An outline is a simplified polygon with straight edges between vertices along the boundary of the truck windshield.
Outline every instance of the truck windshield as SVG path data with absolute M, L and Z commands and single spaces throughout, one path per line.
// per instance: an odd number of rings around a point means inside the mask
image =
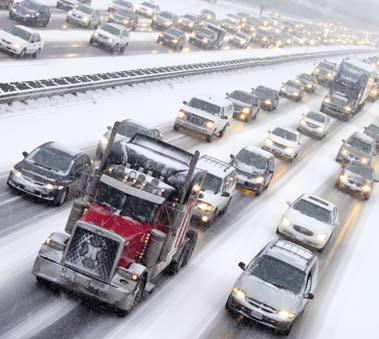
M 299 269 L 285 262 L 275 258 L 268 255 L 264 255 L 257 258 L 248 269 L 249 273 L 268 283 L 273 285 L 278 288 L 289 291 L 297 295 L 301 293 L 305 280 L 305 273 Z
M 95 201 L 107 207 L 116 212 L 120 213 L 121 216 L 130 218 L 144 224 L 152 224 L 159 207 L 159 204 L 153 203 L 135 196 L 129 195 L 114 188 L 110 186 L 105 184 L 101 184 Z
M 207 173 L 203 183 L 202 186 L 202 191 L 209 191 L 215 194 L 219 191 L 222 181 L 222 179 L 213 175 L 209 173 Z
M 342 93 L 349 98 L 355 99 L 357 98 L 359 94 L 359 90 L 354 89 L 354 87 L 349 86 L 346 84 L 339 83 L 338 81 L 334 81 L 332 85 L 332 91 Z
M 218 106 L 209 102 L 201 100 L 196 98 L 192 98 L 188 104 L 188 106 L 207 112 L 215 115 L 220 114 L 221 109 L 220 106 Z

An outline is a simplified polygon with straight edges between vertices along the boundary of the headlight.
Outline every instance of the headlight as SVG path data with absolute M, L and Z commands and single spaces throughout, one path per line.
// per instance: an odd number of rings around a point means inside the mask
M 327 75 L 329 79 L 331 79 L 333 75 L 333 74 L 329 72 Z
M 183 19 L 178 19 L 178 23 L 183 23 Z
M 82 21 L 86 23 L 89 22 L 89 18 L 85 16 L 85 17 L 82 18 Z
M 204 37 L 203 40 L 204 43 L 208 43 L 208 38 L 206 37 Z
M 267 105 L 271 105 L 271 100 L 268 99 L 263 102 Z
M 258 184 L 262 184 L 264 181 L 264 177 L 260 176 L 259 176 L 255 178 L 255 182 Z
M 311 89 L 312 87 L 313 89 L 313 85 L 311 84 L 307 84 L 307 88 Z
M 303 121 L 302 119 L 300 123 L 302 126 L 306 126 L 307 124 L 306 125 L 306 121 L 304 118 Z
M 176 39 L 174 39 L 171 41 L 175 44 L 179 43 L 178 42 L 178 40 Z
M 193 23 L 189 23 L 188 27 L 189 26 L 191 28 L 195 25 Z
M 352 110 L 353 109 L 349 106 L 345 106 L 344 109 L 346 112 L 351 112 Z
M 200 210 L 204 212 L 209 212 L 213 211 L 214 207 L 211 205 L 205 202 L 198 202 L 197 207 Z
M 69 10 L 71 11 L 67 11 L 69 12 L 66 14 L 71 15 L 72 15 L 72 10 Z
M 124 24 L 128 24 L 129 22 L 130 21 L 125 19 L 123 22 Z
M 20 44 L 17 43 L 13 45 L 14 48 L 19 49 L 21 47 Z
M 244 120 L 246 117 L 247 116 L 243 113 L 240 114 L 240 119 Z
M 186 115 L 184 111 L 182 110 L 180 110 L 177 115 L 177 118 L 182 119 L 184 119 Z
M 99 34 L 96 32 L 94 34 L 95 37 L 98 37 Z
M 371 94 L 375 96 L 378 94 L 378 91 L 375 89 L 371 91 Z
M 52 190 L 54 187 L 54 185 L 50 184 L 49 182 L 47 185 L 46 183 L 46 187 L 48 190 Z
M 325 97 L 324 99 L 324 103 L 328 103 L 326 104 L 330 103 L 330 101 L 329 97 Z
M 344 183 L 347 183 L 348 181 L 348 176 L 344 173 L 339 176 L 339 180 Z
M 363 192 L 368 193 L 372 190 L 372 187 L 369 185 L 367 184 L 362 187 Z
M 301 95 L 297 92 L 294 92 L 293 94 L 294 96 L 298 96 Z
M 281 310 L 277 312 L 278 316 L 282 319 L 285 320 L 289 320 L 294 318 L 295 316 L 295 314 L 286 310 Z
M 285 153 L 292 154 L 296 153 L 295 152 L 295 149 L 292 147 L 286 147 L 285 149 Z
M 240 45 L 243 45 L 245 43 L 243 42 L 245 41 L 241 40 L 239 41 Z
M 246 114 L 249 114 L 250 112 L 250 108 L 246 107 L 244 108 L 243 108 L 242 112 Z
M 267 38 L 265 37 L 262 39 L 265 43 L 267 40 Z
M 108 16 L 113 19 L 115 17 L 113 16 L 115 15 L 111 14 Z
M 18 177 L 22 177 L 22 173 L 14 168 L 11 170 L 11 171 L 14 176 Z
M 284 216 L 281 221 L 281 226 L 285 227 L 289 227 L 291 224 L 290 220 L 286 217 Z
M 214 122 L 210 121 L 209 120 L 206 124 L 206 127 L 210 129 L 214 128 L 215 124 L 214 126 Z
M 157 17 L 155 16 L 153 16 L 152 20 L 155 21 L 157 20 Z
M 314 73 L 319 73 L 320 69 L 319 71 L 319 68 L 316 68 L 314 71 Z
M 321 133 L 324 132 L 324 127 L 323 126 L 319 126 L 318 128 L 317 126 L 317 131 Z
M 106 136 L 102 136 L 100 139 L 100 144 L 105 145 L 103 146 L 107 145 L 109 140 L 108 139 Z
M 173 24 L 171 22 L 167 22 L 163 24 L 166 26 L 170 26 Z
M 344 156 L 348 156 L 349 153 L 347 149 L 343 149 L 342 151 L 342 155 Z
M 242 290 L 237 288 L 233 288 L 232 292 L 234 297 L 238 298 L 239 299 L 246 299 L 246 293 Z
M 191 35 L 192 38 L 195 38 L 196 37 L 196 33 L 194 32 L 192 32 Z
M 270 138 L 266 138 L 265 142 L 266 146 L 271 147 L 273 146 L 273 142 Z
M 325 234 L 318 234 L 316 237 L 317 241 L 321 243 L 322 243 L 327 239 L 328 235 L 329 234 L 323 233 Z
M 370 159 L 366 158 L 361 158 L 361 163 L 364 164 L 368 164 L 369 161 L 368 160 Z

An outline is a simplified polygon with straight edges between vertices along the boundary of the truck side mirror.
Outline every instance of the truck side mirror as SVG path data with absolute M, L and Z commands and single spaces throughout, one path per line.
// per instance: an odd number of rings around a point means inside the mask
M 200 193 L 198 197 L 199 199 L 203 199 L 204 198 L 204 194 L 202 193 Z
M 240 267 L 244 272 L 246 269 L 246 264 L 243 262 L 239 262 L 238 267 Z
M 230 193 L 228 192 L 224 192 L 220 195 L 223 197 L 229 198 L 230 197 Z
M 189 104 L 188 103 L 188 102 L 184 100 L 183 103 L 185 105 Z
M 305 299 L 309 299 L 310 300 L 314 299 L 314 295 L 311 293 L 307 293 L 304 297 Z
M 28 152 L 24 151 L 23 153 L 22 151 L 22 155 L 25 157 L 29 156 L 28 155 Z

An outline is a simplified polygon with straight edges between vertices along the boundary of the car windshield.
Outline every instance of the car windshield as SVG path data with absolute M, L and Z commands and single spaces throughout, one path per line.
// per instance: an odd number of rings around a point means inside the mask
M 244 103 L 252 104 L 253 98 L 251 94 L 246 92 L 240 91 L 233 91 L 230 95 L 231 98 L 235 99 Z
M 90 15 L 94 12 L 94 11 L 95 10 L 90 7 L 82 5 L 79 4 L 76 8 L 77 10 Z
M 165 32 L 167 33 L 174 36 L 179 36 L 181 35 L 181 31 L 178 30 L 174 28 L 170 28 Z
M 217 194 L 219 191 L 222 183 L 222 179 L 213 175 L 209 173 L 207 173 L 203 182 L 202 187 L 202 191 L 209 191 L 215 194 Z
M 358 175 L 368 180 L 372 180 L 374 176 L 374 172 L 372 168 L 367 166 L 363 166 L 358 164 L 353 164 L 347 167 L 346 166 L 346 171 L 348 171 Z
M 367 131 L 368 131 L 374 134 L 379 135 L 379 126 L 374 125 L 370 125 L 367 129 Z
M 286 85 L 297 88 L 301 88 L 301 84 L 297 83 L 296 81 L 290 80 L 286 82 Z
M 320 115 L 322 114 L 315 112 L 311 111 L 307 113 L 306 116 L 307 117 L 314 120 L 319 122 L 322 123 L 326 122 L 326 117 L 324 115 Z
M 41 147 L 33 151 L 26 159 L 29 162 L 41 167 L 51 170 L 60 174 L 67 174 L 69 171 L 73 163 L 73 157 L 56 149 L 48 147 Z
M 132 3 L 128 2 L 129 1 L 118 0 L 114 0 L 114 3 L 120 5 L 124 7 L 131 8 L 133 7 Z
M 272 134 L 280 137 L 290 141 L 297 141 L 296 134 L 290 131 L 280 128 L 275 128 L 272 132 Z
M 140 198 L 135 196 L 129 195 L 116 189 L 112 187 L 102 183 L 99 188 L 96 198 L 96 202 L 101 204 L 120 214 L 120 216 L 133 219 L 134 220 L 144 224 L 151 224 L 154 222 L 154 218 L 158 210 L 160 205 Z
M 107 24 L 103 26 L 102 29 L 107 32 L 111 33 L 112 35 L 119 36 L 120 34 L 120 30 L 117 28 L 111 25 Z
M 158 15 L 166 18 L 171 19 L 173 18 L 173 14 L 172 13 L 163 11 L 164 12 L 162 12 Z
M 243 33 L 240 33 L 238 32 L 234 35 L 237 37 L 242 39 L 247 40 L 248 36 Z
M 20 28 L 15 26 L 11 26 L 11 27 L 5 29 L 5 31 L 26 41 L 29 41 L 31 37 L 32 34 Z
M 293 210 L 294 209 L 307 216 L 318 220 L 325 223 L 331 223 L 331 211 L 309 201 L 302 199 L 298 200 L 293 206 Z
M 325 63 L 320 63 L 319 66 L 319 68 L 323 68 L 333 71 L 335 70 L 335 66 Z
M 252 275 L 260 279 L 281 289 L 287 290 L 297 295 L 301 293 L 304 285 L 305 279 L 305 273 L 297 268 L 285 262 L 268 255 L 262 255 L 257 258 L 248 268 L 248 272 Z
M 192 21 L 196 21 L 196 17 L 195 16 L 190 14 L 186 14 L 185 16 L 184 14 L 184 18 L 188 19 Z
M 274 91 L 270 89 L 265 87 L 260 86 L 256 88 L 255 91 L 254 91 L 257 96 L 262 97 L 266 97 L 273 98 L 274 96 Z
M 142 5 L 146 7 L 148 7 L 154 9 L 155 9 L 155 5 L 148 2 L 143 2 Z
M 213 33 L 213 31 L 209 29 L 205 28 L 198 28 L 198 30 L 199 32 L 208 36 L 211 36 Z
M 20 3 L 21 6 L 27 8 L 31 10 L 36 11 L 40 8 L 40 5 L 39 4 L 32 1 L 26 0 L 25 0 Z
M 123 17 L 129 18 L 133 18 L 135 15 L 134 13 L 128 10 L 122 9 L 120 9 L 116 11 L 116 14 Z
M 125 122 L 120 124 L 117 130 L 117 133 L 121 135 L 126 137 L 131 138 L 136 134 L 138 133 L 143 134 L 148 134 L 146 129 L 141 126 L 139 126 L 135 124 L 129 122 Z
M 301 79 L 313 82 L 314 80 L 313 76 L 309 74 L 302 74 L 298 77 Z
M 221 107 L 219 106 L 203 100 L 195 98 L 192 98 L 188 104 L 188 106 L 207 112 L 214 115 L 219 115 L 221 110 Z
M 366 142 L 361 139 L 357 137 L 350 137 L 346 142 L 346 144 L 352 147 L 364 152 L 364 153 L 369 154 L 371 153 L 371 144 Z
M 236 155 L 236 160 L 246 164 L 255 168 L 265 170 L 267 167 L 268 159 L 256 153 L 249 151 L 245 149 L 243 149 Z

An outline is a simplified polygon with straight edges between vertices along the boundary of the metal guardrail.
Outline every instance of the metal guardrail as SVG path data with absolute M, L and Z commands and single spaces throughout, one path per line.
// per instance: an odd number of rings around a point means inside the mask
M 188 64 L 149 68 L 104 73 L 100 73 L 89 75 L 69 76 L 31 81 L 0 83 L 0 104 L 8 104 L 13 102 L 65 94 L 84 92 L 90 90 L 154 81 L 185 76 L 240 69 L 250 67 L 265 66 L 296 61 L 342 55 L 350 54 L 374 52 L 372 49 L 353 49 L 327 52 L 302 53 L 272 57 L 235 59 L 231 60 L 201 63 Z

